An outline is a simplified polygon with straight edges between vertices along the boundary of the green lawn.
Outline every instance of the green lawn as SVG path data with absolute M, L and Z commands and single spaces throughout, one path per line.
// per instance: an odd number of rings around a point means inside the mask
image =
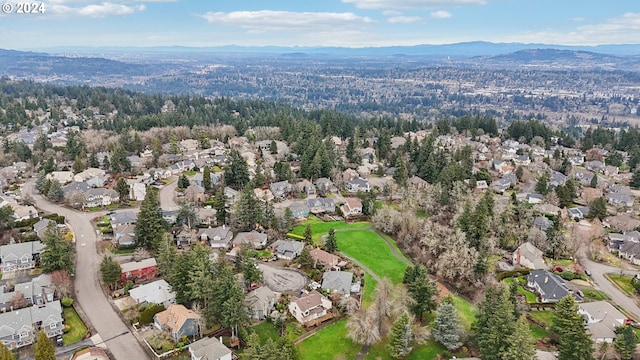
M 361 346 L 352 342 L 347 336 L 346 318 L 326 327 L 310 337 L 301 342 L 298 346 L 299 354 L 299 358 L 305 360 L 332 360 L 338 357 L 345 359 L 355 359 L 361 348 Z
M 549 310 L 545 310 L 541 311 L 531 311 L 529 314 L 532 318 L 548 327 L 549 325 L 550 327 L 553 317 L 553 311 Z
M 343 221 L 326 222 L 314 216 L 310 216 L 310 218 L 302 222 L 294 228 L 291 232 L 293 235 L 303 236 L 305 230 L 307 225 L 310 224 L 312 231 L 312 238 L 315 244 L 316 242 L 317 244 L 322 235 L 328 232 L 330 228 L 337 229 L 352 229 L 365 228 L 370 226 L 372 224 L 369 222 L 364 222 L 346 223 Z
M 463 328 L 468 332 L 471 328 L 471 324 L 475 321 L 475 317 L 477 313 L 477 307 L 472 304 L 464 299 L 456 295 L 452 295 L 453 303 L 457 311 L 460 322 Z
M 197 172 L 192 170 L 190 171 L 185 172 L 185 175 L 189 177 L 191 177 L 195 175 L 196 175 Z
M 611 281 L 615 284 L 625 292 L 627 296 L 634 296 L 634 289 L 632 284 L 631 283 L 632 277 L 630 276 L 622 276 L 618 274 L 606 274 L 605 276 Z
M 526 289 L 521 285 L 518 285 L 518 293 L 519 293 L 525 296 L 527 303 L 533 303 L 537 302 L 537 298 L 535 294 L 530 291 Z M 518 278 L 507 278 L 503 280 L 503 282 L 509 285 L 514 281 L 519 281 Z M 520 284 L 522 283 L 521 281 Z
M 430 338 L 424 345 L 416 346 L 414 348 L 406 359 L 409 360 L 428 360 L 436 358 L 436 356 L 445 352 L 445 348 L 438 344 Z M 367 360 L 394 360 L 389 354 L 386 348 L 388 341 L 385 340 L 371 347 L 364 359 Z
M 377 281 L 371 276 L 367 273 L 365 273 L 365 278 L 364 276 L 365 283 L 363 291 L 363 299 L 362 301 L 364 306 L 366 307 L 371 304 L 373 300 L 373 296 L 375 289 L 377 285 Z
M 598 290 L 592 289 L 585 289 L 587 290 L 583 290 L 583 295 L 584 293 L 585 297 L 591 300 L 597 301 L 604 300 L 609 300 L 610 298 L 608 295 Z
M 395 284 L 401 283 L 407 265 L 397 259 L 392 253 L 385 242 L 374 232 L 370 230 L 355 230 L 346 232 L 337 232 L 336 237 L 339 250 L 359 261 L 373 271 L 381 278 L 387 277 Z
M 535 324 L 530 323 L 529 325 L 531 334 L 532 335 L 534 339 L 541 339 L 548 338 L 549 334 L 547 330 Z
M 64 308 L 64 318 L 65 324 L 69 326 L 70 330 L 66 333 L 63 336 L 64 345 L 68 345 L 76 343 L 82 340 L 83 336 L 88 332 L 87 328 L 74 309 L 72 307 L 68 308 Z
M 268 339 L 272 339 L 275 343 L 279 340 L 280 336 L 278 331 L 272 323 L 267 321 L 263 321 L 263 322 L 257 325 L 252 327 L 253 331 L 260 337 L 260 342 L 264 344 Z

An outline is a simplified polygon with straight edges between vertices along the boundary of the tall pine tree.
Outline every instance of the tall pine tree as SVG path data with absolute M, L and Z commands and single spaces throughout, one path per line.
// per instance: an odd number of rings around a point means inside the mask
M 460 337 L 460 325 L 456 309 L 450 301 L 443 301 L 438 308 L 436 312 L 436 315 L 433 321 L 433 328 L 432 332 L 434 340 L 446 347 L 450 351 L 457 349 L 461 346 Z
M 137 222 L 135 226 L 135 247 L 142 248 L 155 251 L 165 231 L 164 222 L 160 205 L 158 198 L 158 190 L 153 187 L 148 187 L 145 197 L 141 205 Z
M 556 336 L 558 340 L 558 360 L 593 360 L 593 343 L 590 336 L 587 332 L 583 317 L 578 312 L 578 306 L 574 299 L 573 295 L 569 294 L 556 303 L 550 328 Z
M 405 312 L 393 324 L 390 335 L 389 334 L 390 340 L 387 349 L 392 357 L 395 359 L 400 359 L 408 356 L 412 349 L 412 343 L 414 338 L 413 331 L 408 314 Z
M 43 330 L 40 330 L 37 335 L 37 338 L 34 349 L 34 356 L 35 360 L 56 360 L 55 351 L 54 347 L 51 341 Z

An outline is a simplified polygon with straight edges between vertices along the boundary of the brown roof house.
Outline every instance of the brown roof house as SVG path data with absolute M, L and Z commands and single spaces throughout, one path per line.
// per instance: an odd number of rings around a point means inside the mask
M 307 326 L 312 326 L 320 323 L 325 320 L 331 317 L 328 311 L 332 308 L 332 304 L 330 300 L 314 290 L 309 293 L 304 293 L 299 297 L 294 296 L 292 297 L 288 307 L 290 312 L 300 324 Z
M 156 314 L 154 317 L 154 325 L 161 330 L 167 330 L 170 332 L 172 339 L 176 342 L 181 340 L 183 336 L 192 337 L 200 334 L 200 328 L 199 324 L 200 320 L 200 316 L 182 305 L 176 304 L 172 304 L 165 310 Z
M 322 264 L 326 268 L 330 268 L 338 266 L 341 260 L 341 258 L 337 256 L 317 248 L 310 251 L 311 256 L 314 260 L 314 267 L 318 264 Z

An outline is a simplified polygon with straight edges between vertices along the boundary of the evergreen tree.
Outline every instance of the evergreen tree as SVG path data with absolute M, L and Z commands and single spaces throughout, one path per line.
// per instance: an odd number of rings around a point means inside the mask
M 435 297 L 438 291 L 435 285 L 430 279 L 426 269 L 423 265 L 419 264 L 415 266 L 417 268 L 416 272 L 416 276 L 413 281 L 408 283 L 407 286 L 409 294 L 413 300 L 409 306 L 414 315 L 421 321 L 425 311 L 432 311 L 436 309 L 437 305 Z
M 173 244 L 173 242 L 170 233 L 165 233 L 162 239 L 159 243 L 157 251 L 156 256 L 158 271 L 158 275 L 161 276 L 169 277 L 173 268 L 173 265 L 176 259 L 176 249 Z
M 640 188 L 640 169 L 636 169 L 633 173 L 632 177 L 629 184 L 632 187 L 637 189 Z
M 275 140 L 272 140 L 270 144 L 270 153 L 273 154 L 277 154 L 278 152 L 277 144 L 276 144 Z
M 537 182 L 535 186 L 535 191 L 540 194 L 545 195 L 548 193 L 549 189 L 548 182 L 546 174 L 543 174 L 537 178 Z
M 472 329 L 475 335 L 475 341 L 480 353 L 482 359 L 489 360 L 502 360 L 504 354 L 510 345 L 508 337 L 514 332 L 515 324 L 513 305 L 510 300 L 508 292 L 503 286 L 495 287 L 492 286 L 487 289 L 484 300 L 478 305 L 478 312 L 476 316 L 476 322 L 472 325 Z
M 328 232 L 327 239 L 325 243 L 325 250 L 330 253 L 334 253 L 338 250 L 337 243 L 335 235 L 335 231 L 332 227 Z
M 594 174 L 590 181 L 590 187 L 593 188 L 597 188 L 598 184 L 598 178 L 597 174 Z
M 205 190 L 206 191 L 210 191 L 212 188 L 211 172 L 209 167 L 210 166 L 206 165 L 203 169 L 203 186 Z
M 220 187 L 216 192 L 214 196 L 213 203 L 213 207 L 216 211 L 216 222 L 218 225 L 222 225 L 226 223 L 227 213 L 226 200 L 223 187 Z
M 185 224 L 191 229 L 192 229 L 201 222 L 195 207 L 192 202 L 186 201 L 180 202 L 180 207 L 176 216 L 176 224 Z
M 293 227 L 294 221 L 292 210 L 288 207 L 284 209 L 283 216 L 282 227 L 281 232 L 286 232 L 290 231 Z
M 395 359 L 400 359 L 408 356 L 412 349 L 413 335 L 413 330 L 407 313 L 403 313 L 393 324 L 390 335 L 390 340 L 387 349 L 392 357 Z
M 635 352 L 638 340 L 636 335 L 632 326 L 628 325 L 617 327 L 615 332 L 617 336 L 614 341 L 614 345 L 616 350 L 620 356 L 622 360 L 632 360 Z
M 293 173 L 289 164 L 285 162 L 276 162 L 274 165 L 274 169 L 273 169 L 276 179 L 276 181 L 289 181 L 293 179 Z
M 34 360 L 56 360 L 55 351 L 53 344 L 44 331 L 40 330 L 37 335 L 36 342 L 34 348 Z
M 47 180 L 45 172 L 42 170 L 38 172 L 35 182 L 34 187 L 39 193 L 47 195 L 44 192 L 45 185 Z
M 61 201 L 64 197 L 64 193 L 61 184 L 56 180 L 51 180 L 46 195 L 49 199 L 56 202 Z
M 190 184 L 188 177 L 184 173 L 180 175 L 177 186 L 180 189 L 186 189 Z
M 126 181 L 127 180 L 123 177 L 119 177 L 117 181 L 115 186 L 115 190 L 119 195 L 120 201 L 122 202 L 126 201 L 129 197 L 130 192 L 130 188 Z
M 43 242 L 46 245 L 40 257 L 42 268 L 45 273 L 50 273 L 57 270 L 65 270 L 70 273 L 73 273 L 74 263 L 74 248 L 72 243 L 65 239 L 54 224 L 50 224 L 45 231 Z
M 597 218 L 603 220 L 608 215 L 607 210 L 607 205 L 606 201 L 604 197 L 600 197 L 593 200 L 589 205 L 589 210 L 585 217 L 590 219 Z
M 450 301 L 442 301 L 442 302 L 436 311 L 436 315 L 433 321 L 433 328 L 432 332 L 434 340 L 446 347 L 450 351 L 457 349 L 462 345 L 460 341 L 460 327 L 459 320 L 456 309 Z
M 119 263 L 110 256 L 104 256 L 100 264 L 100 272 L 103 283 L 109 286 L 112 290 L 120 279 L 121 273 L 121 269 Z
M 240 199 L 234 204 L 234 210 L 232 213 L 233 226 L 238 231 L 249 231 L 254 230 L 256 225 L 262 222 L 262 211 L 259 202 L 254 193 L 250 183 L 248 183 L 244 188 L 241 193 Z
M 310 224 L 307 224 L 303 234 L 304 240 L 303 240 L 305 244 L 309 244 L 311 245 L 313 244 L 312 233 L 312 229 Z
M 261 348 L 260 339 L 256 332 L 251 332 L 248 336 L 246 342 L 246 346 L 240 355 L 240 360 L 262 360 L 262 354 L 264 354 Z
M 79 155 L 75 157 L 74 163 L 72 167 L 72 169 L 75 175 L 76 174 L 82 172 L 84 169 L 85 171 L 85 166 L 84 162 L 80 156 L 81 155 Z
M 15 360 L 15 357 L 14 357 L 12 352 L 2 343 L 0 341 L 0 360 Z
M 225 169 L 225 173 L 224 177 L 226 185 L 236 190 L 242 189 L 250 180 L 249 175 L 247 164 L 243 157 L 241 155 L 239 151 L 234 149 L 230 151 L 228 158 L 229 158 L 229 165 Z
M 578 312 L 578 306 L 574 299 L 573 295 L 569 294 L 556 303 L 550 328 L 557 337 L 558 341 L 558 360 L 593 360 L 593 343 L 590 336 L 587 331 L 584 322 L 584 318 Z
M 404 187 L 407 185 L 408 176 L 408 172 L 407 167 L 405 161 L 402 156 L 398 156 L 398 157 L 395 164 L 395 169 L 393 174 L 393 178 L 399 186 Z
M 141 205 L 137 222 L 135 226 L 135 246 L 138 248 L 143 248 L 149 250 L 155 250 L 165 231 L 164 222 L 161 209 L 158 198 L 158 190 L 153 187 L 148 187 L 145 197 Z
M 300 264 L 302 268 L 306 269 L 310 269 L 313 268 L 314 264 L 314 260 L 311 255 L 309 249 L 305 246 L 301 252 L 300 256 L 297 259 L 298 264 Z
M 515 329 L 513 333 L 508 335 L 507 341 L 509 344 L 503 354 L 503 360 L 532 360 L 536 358 L 536 352 L 535 341 L 532 337 L 526 317 L 523 315 L 518 318 L 515 325 Z
M 88 167 L 93 168 L 99 168 L 100 164 L 95 151 L 91 151 L 93 152 L 89 155 L 88 162 Z

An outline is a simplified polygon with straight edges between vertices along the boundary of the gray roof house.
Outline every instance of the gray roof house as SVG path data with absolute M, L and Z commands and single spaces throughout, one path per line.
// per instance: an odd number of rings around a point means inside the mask
M 618 251 L 618 255 L 620 258 L 624 258 L 630 262 L 635 265 L 640 265 L 640 243 L 630 241 L 626 241 L 620 245 L 620 247 Z
M 543 256 L 543 252 L 536 247 L 530 242 L 525 242 L 516 249 L 513 254 L 513 264 L 516 265 L 516 264 L 526 268 L 533 269 L 543 269 L 547 268 Z
M 252 318 L 259 320 L 264 320 L 269 316 L 280 296 L 280 294 L 273 291 L 266 286 L 262 286 L 246 294 L 245 303 L 250 313 Z
M 232 351 L 214 337 L 205 337 L 195 342 L 191 343 L 188 347 L 191 360 L 232 360 Z
M 302 242 L 293 240 L 278 240 L 270 246 L 276 251 L 276 256 L 280 259 L 292 260 L 298 256 L 299 256 L 305 246 Z
M 19 292 L 23 294 L 25 298 L 27 306 L 34 305 L 42 305 L 48 302 L 54 301 L 55 288 L 51 283 L 50 275 L 46 274 L 42 274 L 26 282 L 15 284 L 14 291 L 0 293 L 0 311 L 3 312 L 10 308 L 10 304 L 16 292 Z
M 339 292 L 345 295 L 349 295 L 351 291 L 351 287 L 353 278 L 353 274 L 351 272 L 339 271 L 326 271 L 323 275 L 322 279 L 322 283 L 321 287 L 331 292 Z
M 317 178 L 315 182 L 316 187 L 321 194 L 325 194 L 333 192 L 337 192 L 337 188 L 336 187 L 330 179 L 326 178 Z
M 527 286 L 535 291 L 539 297 L 541 303 L 554 303 L 571 293 L 564 280 L 557 275 L 546 270 L 533 270 L 527 277 Z M 574 293 L 573 295 L 577 301 L 582 301 L 582 299 L 579 295 Z
M 10 349 L 16 349 L 33 343 L 36 337 L 37 331 L 41 329 L 46 333 L 48 337 L 53 337 L 62 334 L 64 329 L 62 313 L 60 302 L 56 300 L 45 304 L 41 306 L 34 306 L 18 310 L 2 313 L 0 313 L 0 341 Z
M 162 279 L 131 289 L 128 294 L 139 304 L 145 303 L 156 304 L 162 304 L 166 308 L 175 303 L 176 299 L 176 295 L 174 291 L 172 291 L 170 285 L 164 280 Z
M 122 212 L 117 212 L 112 215 L 110 221 L 111 226 L 115 230 L 118 226 L 130 224 L 137 224 L 137 214 L 132 211 L 124 211 Z
M 333 198 L 316 198 L 314 199 L 307 199 L 307 204 L 309 208 L 311 213 L 317 214 L 324 213 L 334 213 L 336 207 L 335 202 Z
M 624 325 L 627 317 L 607 301 L 595 301 L 593 302 L 583 303 L 579 305 L 578 313 L 584 316 L 586 320 L 586 326 L 589 333 L 590 333 L 594 343 L 600 343 L 605 342 L 612 343 L 615 339 L 616 335 L 615 331 L 617 327 Z
M 371 190 L 368 180 L 361 178 L 354 178 L 346 183 L 345 185 L 346 191 L 354 193 L 359 191 L 368 192 Z
M 610 205 L 621 207 L 632 207 L 634 203 L 634 199 L 633 196 L 627 194 L 621 193 L 610 193 L 605 195 L 605 197 L 607 201 Z
M 37 234 L 40 239 L 43 239 L 44 237 L 45 232 L 49 224 L 53 224 L 55 226 L 56 222 L 52 220 L 48 219 L 41 219 L 41 220 L 34 224 L 33 227 L 34 232 Z
M 538 216 L 533 220 L 534 225 L 541 229 L 543 231 L 545 231 L 554 225 L 553 221 L 548 218 L 544 216 Z
M 0 246 L 0 272 L 8 272 L 23 269 L 29 269 L 35 267 L 36 262 L 45 245 L 39 241 L 32 241 L 34 242 L 17 243 Z
M 287 181 L 279 181 L 281 182 L 276 182 L 271 184 L 270 187 L 271 192 L 273 193 L 274 197 L 282 199 L 286 198 L 287 194 L 292 191 L 291 184 Z
M 310 209 L 306 202 L 302 201 L 294 201 L 289 205 L 289 209 L 291 210 L 292 215 L 294 219 L 298 219 L 309 217 Z
M 211 248 L 228 248 L 231 242 L 233 235 L 230 228 L 226 227 L 226 225 L 221 225 L 223 226 L 212 228 L 200 228 L 198 231 L 198 236 L 201 240 L 205 241 L 209 241 Z
M 267 234 L 258 232 L 254 230 L 250 232 L 239 232 L 233 240 L 233 246 L 238 247 L 244 244 L 249 246 L 254 249 L 263 249 L 266 245 L 268 237 Z
M 117 229 L 114 229 L 114 240 L 115 244 L 119 247 L 130 247 L 134 246 L 135 240 L 135 225 L 133 224 L 120 225 Z

